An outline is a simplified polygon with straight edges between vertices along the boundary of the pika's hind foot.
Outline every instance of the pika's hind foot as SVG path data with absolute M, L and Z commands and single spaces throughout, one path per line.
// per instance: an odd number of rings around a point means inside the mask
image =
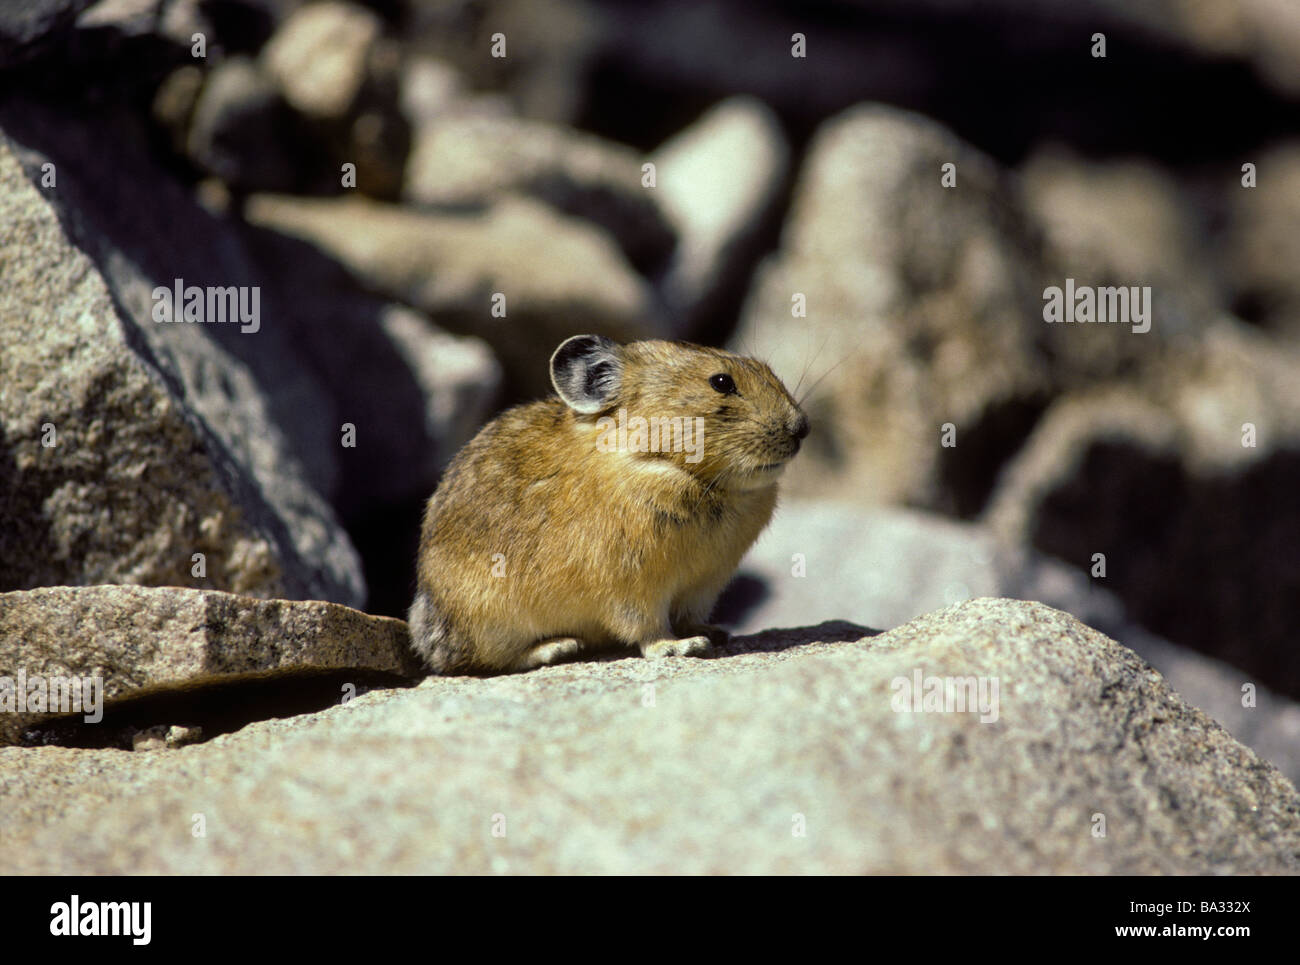
M 710 649 L 710 641 L 708 637 L 703 635 L 696 635 L 677 639 L 670 638 L 652 641 L 640 644 L 640 649 L 643 656 L 650 659 L 657 659 L 670 656 L 702 656 L 708 653 Z
M 584 643 L 579 639 L 571 637 L 557 637 L 541 641 L 535 644 L 524 653 L 514 669 L 525 670 L 552 664 L 577 655 L 584 649 Z

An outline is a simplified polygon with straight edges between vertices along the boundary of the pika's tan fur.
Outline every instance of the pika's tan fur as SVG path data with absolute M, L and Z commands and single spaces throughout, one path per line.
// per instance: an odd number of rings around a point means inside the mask
M 777 477 L 808 431 L 807 419 L 778 378 L 762 362 L 712 348 L 658 340 L 619 345 L 596 336 L 577 336 L 560 345 L 552 359 L 552 380 L 559 396 L 510 409 L 486 426 L 452 461 L 425 512 L 419 551 L 417 592 L 409 617 L 414 648 L 439 673 L 525 669 L 612 644 L 636 645 L 645 656 L 702 653 L 715 630 L 704 622 L 742 557 L 769 520 L 777 498 Z M 696 451 L 602 451 L 598 443 L 621 408 L 631 417 L 704 418 L 702 446 Z M 720 392 L 710 379 L 729 375 L 735 392 Z

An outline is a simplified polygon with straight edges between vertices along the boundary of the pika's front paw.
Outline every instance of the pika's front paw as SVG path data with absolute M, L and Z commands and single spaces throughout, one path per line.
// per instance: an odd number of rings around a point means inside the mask
M 708 636 L 698 635 L 676 639 L 669 638 L 640 644 L 641 654 L 646 658 L 655 659 L 671 656 L 701 656 L 708 653 L 710 649 L 710 642 Z
M 541 641 L 531 647 L 518 661 L 517 669 L 531 669 L 556 663 L 579 655 L 584 649 L 583 641 L 570 637 L 559 637 Z
M 726 644 L 730 638 L 729 631 L 717 625 L 702 623 L 687 623 L 685 624 L 674 624 L 673 631 L 684 637 L 705 636 L 712 646 L 721 646 Z

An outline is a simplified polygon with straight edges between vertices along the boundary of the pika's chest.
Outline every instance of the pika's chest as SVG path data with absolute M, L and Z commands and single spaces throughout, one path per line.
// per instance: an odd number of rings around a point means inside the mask
M 774 502 L 760 494 L 746 494 L 737 499 L 734 495 L 713 498 L 712 493 L 693 503 L 674 506 L 652 506 L 647 510 L 648 534 L 658 551 L 657 555 L 673 563 L 678 570 L 689 577 L 710 573 L 719 568 L 734 567 L 770 518 Z

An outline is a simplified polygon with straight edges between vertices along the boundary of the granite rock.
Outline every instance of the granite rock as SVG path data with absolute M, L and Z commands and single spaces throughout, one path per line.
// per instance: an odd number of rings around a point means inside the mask
M 189 687 L 223 676 L 332 670 L 369 670 L 412 677 L 420 672 L 403 622 L 322 601 L 265 600 L 212 591 L 168 587 L 90 586 L 55 587 L 0 593 L 0 677 L 16 680 L 20 671 L 29 683 L 34 677 L 99 677 L 104 701 L 151 689 Z M 13 744 L 40 714 L 0 713 L 0 744 Z
M 151 324 L 149 286 L 129 259 L 92 226 L 84 211 L 67 225 L 50 200 L 76 197 L 73 171 L 24 150 L 28 171 L 19 162 L 14 141 L 0 139 L 0 204 L 4 207 L 0 286 L 0 503 L 7 507 L 0 535 L 0 589 L 23 589 L 44 585 L 116 582 L 205 586 L 259 596 L 320 598 L 360 604 L 366 591 L 355 551 L 324 500 L 308 482 L 248 370 L 196 327 Z M 111 262 L 128 284 L 118 287 L 104 277 L 88 251 Z M 46 163 L 56 174 L 58 188 L 38 188 Z M 206 326 L 247 338 L 229 324 Z
M 1039 604 L 980 599 L 939 611 L 877 636 L 844 623 L 737 639 L 713 659 L 607 659 L 494 678 L 430 678 L 414 690 L 374 692 L 314 715 L 260 723 L 198 745 L 153 753 L 53 748 L 0 748 L 0 834 L 25 846 L 8 852 L 15 873 L 972 873 L 1183 874 L 1300 872 L 1300 795 L 1280 774 L 1180 697 L 1136 655 L 1066 615 Z M 901 684 L 918 673 L 999 681 L 997 715 L 894 709 Z

